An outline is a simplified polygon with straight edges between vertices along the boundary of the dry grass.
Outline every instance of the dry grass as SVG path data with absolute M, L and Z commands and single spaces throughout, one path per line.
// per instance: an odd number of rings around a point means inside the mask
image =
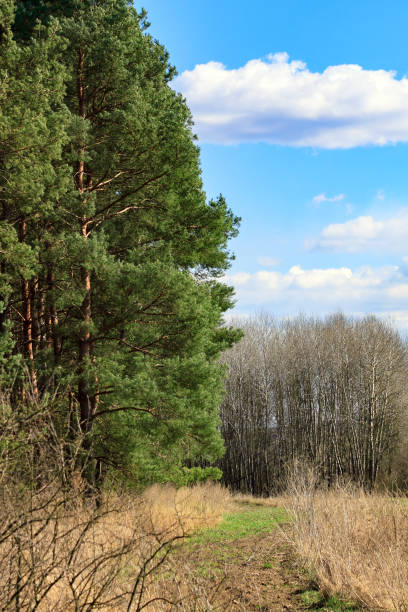
M 153 486 L 140 497 L 130 496 L 107 499 L 98 511 L 81 503 L 73 503 L 69 510 L 60 503 L 55 495 L 45 499 L 31 499 L 31 508 L 21 503 L 17 514 L 18 522 L 14 527 L 9 516 L 3 515 L 0 533 L 10 533 L 0 546 L 0 560 L 2 571 L 0 578 L 0 609 L 66 612 L 81 610 L 170 610 L 176 606 L 182 610 L 204 610 L 207 606 L 208 596 L 197 583 L 191 567 L 179 567 L 172 554 L 175 544 L 193 530 L 202 526 L 215 525 L 232 501 L 227 490 L 217 485 L 206 484 L 177 490 L 170 486 Z
M 233 497 L 234 501 L 240 504 L 247 504 L 252 506 L 271 507 L 277 507 L 282 505 L 281 501 L 284 498 L 276 497 L 255 497 L 251 494 L 235 493 Z
M 338 593 L 362 604 L 372 610 L 405 611 L 408 606 L 408 499 L 376 494 L 366 494 L 360 490 L 351 490 L 346 487 L 324 492 L 316 491 L 313 486 L 301 486 L 297 483 L 288 507 L 294 515 L 294 542 L 300 554 L 316 572 L 320 586 L 329 594 Z
M 186 534 L 202 527 L 210 527 L 216 525 L 221 519 L 223 513 L 232 508 L 233 499 L 228 489 L 216 483 L 197 484 L 193 487 L 184 487 L 177 489 L 171 485 L 153 485 L 144 492 L 142 498 L 146 512 L 157 530 L 174 529 L 179 523 L 178 533 Z

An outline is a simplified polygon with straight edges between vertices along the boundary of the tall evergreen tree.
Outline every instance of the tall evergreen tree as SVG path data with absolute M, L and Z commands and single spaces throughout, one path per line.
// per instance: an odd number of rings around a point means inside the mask
M 84 453 L 93 460 L 87 463 L 87 477 L 91 485 L 107 465 L 125 468 L 140 480 L 182 477 L 183 465 L 198 456 L 211 460 L 222 452 L 217 413 L 222 391 L 222 371 L 216 361 L 220 351 L 234 342 L 237 332 L 220 327 L 223 313 L 231 304 L 232 290 L 216 280 L 229 265 L 228 239 L 235 234 L 238 222 L 221 197 L 207 203 L 201 182 L 198 151 L 191 132 L 191 116 L 182 98 L 168 86 L 174 72 L 165 49 L 146 33 L 145 13 L 139 14 L 124 0 L 52 2 L 32 0 L 19 2 L 13 31 L 25 50 L 32 44 L 36 18 L 47 24 L 55 16 L 67 45 L 57 68 L 65 74 L 65 104 L 70 116 L 60 123 L 68 139 L 60 162 L 58 150 L 46 149 L 54 158 L 51 181 L 41 179 L 41 207 L 53 202 L 53 215 L 39 216 L 35 232 L 24 238 L 32 251 L 37 244 L 40 273 L 29 284 L 32 327 L 29 357 L 42 393 L 51 368 L 56 382 L 68 391 L 61 400 L 79 409 L 72 426 L 84 440 Z M 72 180 L 55 184 L 56 173 L 65 177 L 67 167 Z
M 58 59 L 63 47 L 58 31 L 58 25 L 54 22 L 46 27 L 36 24 L 29 43 L 23 46 L 17 44 L 13 38 L 11 28 L 15 9 L 14 2 L 8 0 L 2 3 L 0 13 L 0 211 L 0 330 L 3 354 L 9 354 L 12 344 L 16 344 L 16 351 L 25 357 L 30 368 L 33 393 L 37 394 L 37 378 L 34 363 L 32 300 L 31 290 L 34 285 L 34 278 L 40 269 L 41 233 L 55 214 L 55 200 L 68 186 L 68 173 L 64 173 L 58 165 L 66 139 L 65 127 L 69 117 L 63 106 L 65 69 Z M 14 319 L 13 338 L 9 337 L 10 323 Z

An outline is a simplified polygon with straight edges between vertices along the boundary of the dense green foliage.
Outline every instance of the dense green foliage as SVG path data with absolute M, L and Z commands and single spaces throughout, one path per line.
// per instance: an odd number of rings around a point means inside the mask
M 232 290 L 216 280 L 229 265 L 228 239 L 236 234 L 238 222 L 221 197 L 207 202 L 201 183 L 198 151 L 191 130 L 191 116 L 182 98 L 168 86 L 174 72 L 165 49 L 146 33 L 145 13 L 138 14 L 125 0 L 52 2 L 35 0 L 3 3 L 1 11 L 0 159 L 1 341 L 3 372 L 15 381 L 10 400 L 15 407 L 52 397 L 57 428 L 68 422 L 67 458 L 73 441 L 83 440 L 80 464 L 91 486 L 110 469 L 141 482 L 156 480 L 191 481 L 186 464 L 191 465 L 197 457 L 211 462 L 223 452 L 218 427 L 217 407 L 221 399 L 223 371 L 217 363 L 218 354 L 238 337 L 238 332 L 221 327 L 223 312 L 231 306 Z M 29 372 L 30 392 L 19 379 L 18 362 Z M 194 478 L 204 476 L 196 467 Z

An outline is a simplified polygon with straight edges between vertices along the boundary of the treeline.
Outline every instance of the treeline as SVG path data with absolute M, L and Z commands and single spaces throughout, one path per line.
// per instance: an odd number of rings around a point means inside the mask
M 231 345 L 239 333 L 221 327 L 223 312 L 231 306 L 232 290 L 216 280 L 229 265 L 228 239 L 236 233 L 238 223 L 222 197 L 208 201 L 202 187 L 198 151 L 193 137 L 191 116 L 183 99 L 169 86 L 175 72 L 164 47 L 149 35 L 145 12 L 138 13 L 127 0 L 19 0 L 1 0 L 0 13 L 0 378 L 3 427 L 1 445 L 8 449 L 13 438 L 28 442 L 36 437 L 23 424 L 37 427 L 31 417 L 46 408 L 47 430 L 60 435 L 58 462 L 84 477 L 90 490 L 99 490 L 109 474 L 141 484 L 159 480 L 187 482 L 213 472 L 189 471 L 186 465 L 198 456 L 212 461 L 222 454 L 222 442 L 218 429 L 218 407 L 223 391 L 223 374 L 217 360 L 221 350 Z M 48 439 L 44 436 L 33 458 L 42 453 Z
M 340 480 L 350 480 L 370 489 L 380 482 L 389 486 L 408 487 L 408 478 L 406 445 L 408 440 L 407 432 L 408 398 L 406 381 L 408 376 L 408 347 L 396 331 L 387 324 L 372 316 L 359 320 L 339 315 L 333 315 L 324 320 L 304 317 L 278 322 L 268 316 L 260 316 L 239 324 L 243 327 L 245 335 L 241 342 L 224 354 L 223 360 L 228 366 L 227 396 L 221 407 L 222 431 L 226 446 L 226 453 L 220 464 L 225 484 L 234 488 L 258 494 L 267 494 L 284 488 L 287 470 L 297 460 L 311 464 L 318 473 L 321 480 L 329 486 Z

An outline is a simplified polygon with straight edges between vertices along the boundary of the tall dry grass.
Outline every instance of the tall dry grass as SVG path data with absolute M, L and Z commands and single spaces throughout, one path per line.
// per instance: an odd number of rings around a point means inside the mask
M 348 487 L 339 487 L 333 490 L 323 491 L 316 490 L 312 473 L 302 481 L 297 480 L 291 487 L 288 508 L 293 514 L 294 520 L 293 540 L 301 556 L 316 573 L 320 587 L 329 594 L 338 593 L 374 610 L 405 612 L 408 608 L 408 500 L 377 493 L 371 494 Z
M 177 488 L 170 484 L 164 485 L 155 484 L 143 492 L 142 499 L 146 514 L 148 514 L 155 529 L 175 529 L 178 524 L 178 533 L 187 534 L 201 527 L 210 527 L 215 525 L 221 520 L 223 513 L 229 510 L 233 504 L 233 499 L 228 489 L 217 483 L 210 483 L 198 484 L 193 487 L 185 487 Z
M 170 486 L 153 486 L 142 495 L 116 494 L 90 497 L 90 487 L 83 475 L 92 461 L 92 452 L 87 456 L 84 436 L 71 434 L 81 429 L 76 408 L 73 404 L 68 415 L 59 405 L 57 397 L 40 400 L 32 395 L 29 387 L 17 390 L 22 402 L 13 408 L 9 395 L 0 390 L 0 610 L 12 610 L 16 612 L 89 612 L 93 610 L 138 612 L 143 609 L 158 610 L 206 610 L 212 596 L 198 579 L 193 567 L 180 561 L 178 543 L 196 528 L 217 523 L 230 503 L 229 492 L 215 483 L 176 490 Z
M 197 581 L 191 567 L 181 567 L 177 561 L 176 544 L 198 527 L 217 524 L 232 500 L 227 490 L 214 483 L 176 490 L 174 487 L 154 485 L 141 496 L 115 496 L 105 499 L 101 507 L 97 509 L 79 499 L 63 500 L 50 491 L 25 499 L 15 499 L 15 508 L 2 508 L 0 519 L 0 575 L 0 609 L 28 611 L 32 610 L 62 612 L 100 610 L 136 611 L 146 609 L 161 611 L 170 609 L 199 610 L 207 609 L 209 596 Z

